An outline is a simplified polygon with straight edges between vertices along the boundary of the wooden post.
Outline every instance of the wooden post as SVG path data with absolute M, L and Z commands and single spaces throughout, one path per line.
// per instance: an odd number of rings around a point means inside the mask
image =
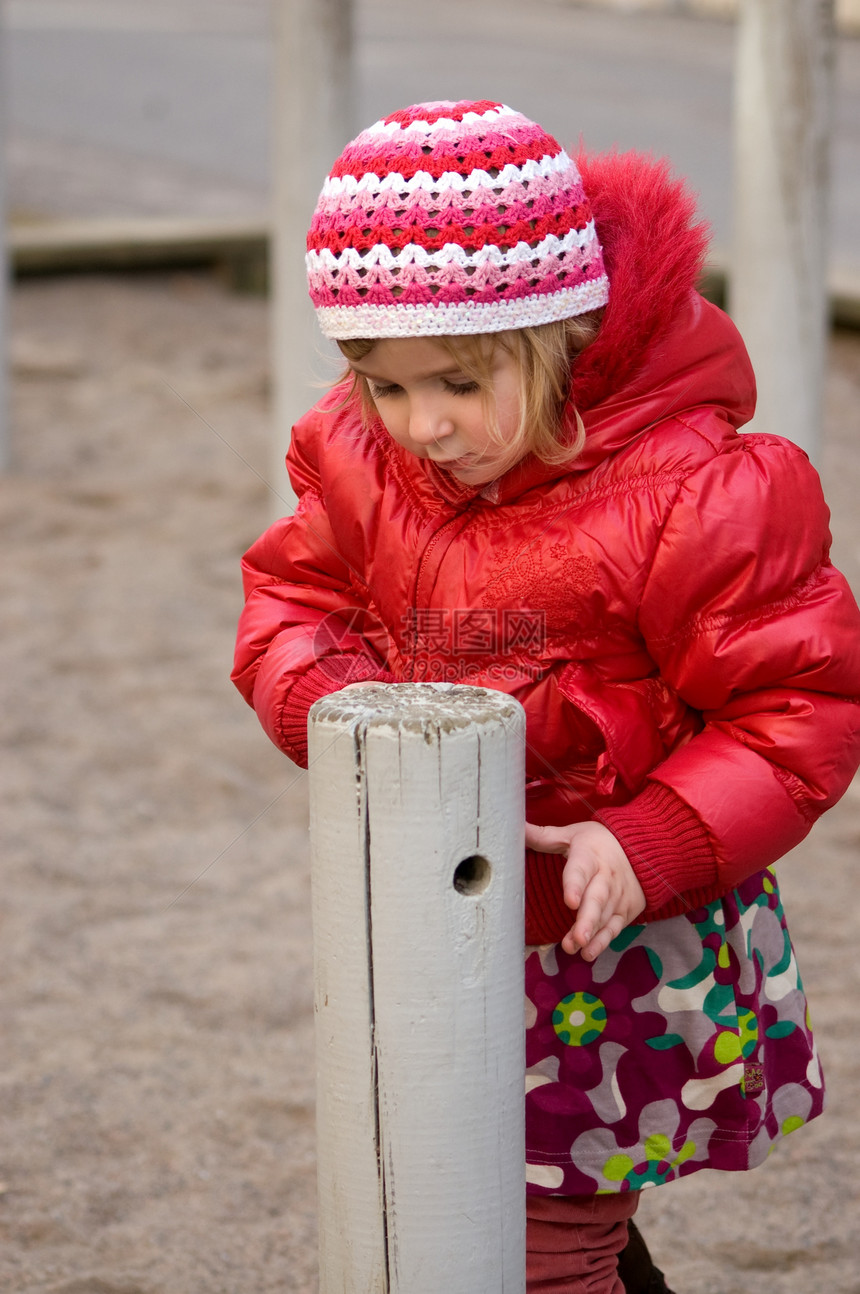
M 520 704 L 494 690 L 441 684 L 398 684 L 338 692 L 314 704 L 309 727 L 317 1060 L 317 1122 L 321 1294 L 475 1294 L 478 1290 L 522 1294 L 525 1282 L 523 935 L 524 717 Z
M 273 136 L 274 199 L 271 273 L 273 312 L 273 397 L 274 441 L 270 483 L 281 497 L 272 502 L 277 517 L 291 510 L 293 499 L 283 464 L 293 424 L 323 393 L 318 381 L 330 381 L 337 369 L 324 363 L 325 349 L 308 296 L 304 265 L 305 238 L 313 210 L 327 172 L 352 134 L 352 0 L 275 0 L 276 61 Z
M 741 0 L 736 74 L 734 239 L 730 281 L 730 310 L 748 345 L 757 376 L 759 399 L 753 430 L 786 436 L 815 457 L 818 447 L 827 328 L 826 282 L 828 147 L 833 56 L 834 0 Z

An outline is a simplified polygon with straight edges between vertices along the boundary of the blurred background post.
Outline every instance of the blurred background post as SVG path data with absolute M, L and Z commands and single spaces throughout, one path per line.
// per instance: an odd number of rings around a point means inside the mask
M 272 265 L 274 446 L 271 479 L 276 484 L 275 515 L 290 511 L 294 500 L 287 496 L 289 488 L 283 466 L 293 424 L 320 396 L 313 379 L 331 380 L 332 370 L 325 374 L 322 362 L 323 347 L 308 296 L 302 251 L 315 202 L 332 162 L 351 135 L 353 94 L 353 0 L 273 0 L 276 41 L 273 138 L 274 144 Z
M 734 223 L 729 294 L 730 310 L 748 346 L 757 377 L 759 399 L 754 425 L 756 431 L 785 435 L 818 459 L 828 312 L 826 279 L 829 244 L 829 155 L 834 56 L 834 0 L 740 0 L 735 88 L 734 155 Z

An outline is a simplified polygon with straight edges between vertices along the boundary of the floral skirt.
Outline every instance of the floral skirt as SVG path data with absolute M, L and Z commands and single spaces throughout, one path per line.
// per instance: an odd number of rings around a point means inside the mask
M 634 1190 L 660 1184 L 702 1168 L 747 1169 L 761 1162 L 780 1138 L 821 1113 L 824 1100 L 823 1079 L 808 1018 L 808 1009 L 773 872 L 769 868 L 706 907 L 663 921 L 629 926 L 593 964 L 565 953 L 559 944 L 526 948 L 526 1154 L 529 1193 L 572 1194 Z

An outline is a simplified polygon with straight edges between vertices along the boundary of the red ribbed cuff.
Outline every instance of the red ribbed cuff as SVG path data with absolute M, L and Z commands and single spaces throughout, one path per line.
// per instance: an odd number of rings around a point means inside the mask
M 562 890 L 562 873 L 567 860 L 564 855 L 545 853 L 526 849 L 525 924 L 525 944 L 545 944 L 559 942 L 573 924 L 574 915 L 564 902 Z
M 646 896 L 647 907 L 642 920 L 691 892 L 710 892 L 719 882 L 716 859 L 706 830 L 696 813 L 669 788 L 657 782 L 652 782 L 627 805 L 602 809 L 593 816 L 611 831 L 620 842 Z
M 325 657 L 295 681 L 289 692 L 282 716 L 280 727 L 281 747 L 294 762 L 306 768 L 308 763 L 308 744 L 307 731 L 308 713 L 313 703 L 322 697 L 341 690 L 350 683 L 367 682 L 394 683 L 396 677 L 377 663 L 359 653 L 344 653 Z

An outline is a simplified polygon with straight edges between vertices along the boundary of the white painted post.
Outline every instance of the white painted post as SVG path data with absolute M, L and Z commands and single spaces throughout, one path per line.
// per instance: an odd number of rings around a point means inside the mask
M 833 56 L 834 0 L 741 0 L 736 68 L 734 238 L 730 280 L 730 310 L 749 348 L 757 377 L 759 400 L 753 429 L 790 438 L 815 457 L 818 448 L 827 329 L 826 285 L 828 148 Z
M 293 423 L 323 394 L 315 379 L 330 381 L 336 369 L 323 362 L 324 348 L 307 293 L 304 265 L 305 240 L 310 219 L 326 174 L 352 133 L 352 0 L 274 0 L 276 60 L 273 135 L 274 204 L 271 255 L 271 281 L 273 324 L 273 402 L 274 434 L 271 483 L 281 497 L 274 501 L 274 514 L 280 517 L 294 502 L 283 464 Z
M 492 690 L 441 684 L 396 684 L 349 690 L 324 698 L 313 706 L 309 726 L 317 1074 L 317 1127 L 321 1294 L 523 1294 L 525 1287 L 524 1054 L 523 989 L 524 715 L 517 701 Z

